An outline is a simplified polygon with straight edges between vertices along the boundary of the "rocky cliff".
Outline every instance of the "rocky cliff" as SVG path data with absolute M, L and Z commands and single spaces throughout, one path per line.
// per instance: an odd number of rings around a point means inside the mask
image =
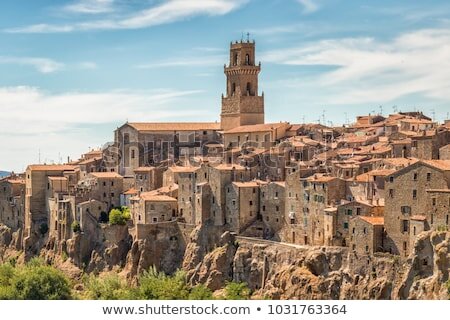
M 213 290 L 219 290 L 229 281 L 246 282 L 253 292 L 253 298 L 286 299 L 447 299 L 450 263 L 450 232 L 426 232 L 419 235 L 411 255 L 405 260 L 389 254 L 377 254 L 373 256 L 356 256 L 349 248 L 337 247 L 313 247 L 292 245 L 236 236 L 217 227 L 207 225 L 193 229 L 173 223 L 162 226 L 152 225 L 140 230 L 133 230 L 140 240 L 133 240 L 128 226 L 101 227 L 99 238 L 91 244 L 83 234 L 76 234 L 73 238 L 57 246 L 50 240 L 40 255 L 59 267 L 74 278 L 81 275 L 81 269 L 90 272 L 104 272 L 120 267 L 123 275 L 132 280 L 142 271 L 153 265 L 170 274 L 179 268 L 185 269 L 190 284 L 202 283 Z M 11 232 L 7 227 L 0 226 L 0 262 L 17 255 L 17 241 L 21 234 Z
M 398 257 L 386 254 L 380 254 L 373 257 L 358 257 L 345 247 L 304 247 L 235 237 L 228 233 L 223 235 L 217 247 L 206 253 L 195 267 L 185 264 L 189 279 L 193 283 L 205 283 L 212 291 L 222 287 L 226 281 L 245 281 L 253 291 L 255 298 L 286 299 L 448 299 L 447 284 L 449 273 L 449 264 L 450 232 L 426 232 L 419 237 L 414 248 L 414 251 L 406 261 L 401 261 Z M 184 257 L 189 261 L 192 254 L 189 247 Z

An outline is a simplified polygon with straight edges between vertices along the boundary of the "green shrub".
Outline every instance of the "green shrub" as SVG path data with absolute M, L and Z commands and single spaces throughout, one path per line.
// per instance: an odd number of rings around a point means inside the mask
M 200 284 L 191 288 L 188 298 L 190 300 L 211 300 L 213 299 L 213 295 L 212 291 L 202 284 Z
M 75 233 L 79 233 L 81 231 L 81 227 L 79 222 L 75 220 L 75 221 L 72 222 L 71 227 L 72 231 Z
M 112 225 L 125 225 L 127 221 L 131 218 L 130 210 L 126 207 L 119 207 L 121 208 L 116 208 L 111 210 L 109 214 L 109 223 Z
M 153 266 L 148 271 L 144 272 L 139 278 L 139 289 L 140 295 L 143 299 L 158 300 L 183 300 L 188 299 L 189 293 L 189 289 L 186 283 L 186 277 L 184 273 L 178 270 L 173 276 L 168 276 L 162 272 L 158 272 Z
M 137 290 L 128 286 L 126 282 L 120 279 L 118 275 L 108 275 L 104 277 L 100 277 L 93 275 L 84 277 L 83 282 L 85 286 L 84 298 L 94 300 L 133 300 L 139 298 Z
M 225 294 L 224 299 L 229 300 L 246 300 L 250 298 L 250 296 L 251 292 L 246 283 L 227 282 L 224 291 Z

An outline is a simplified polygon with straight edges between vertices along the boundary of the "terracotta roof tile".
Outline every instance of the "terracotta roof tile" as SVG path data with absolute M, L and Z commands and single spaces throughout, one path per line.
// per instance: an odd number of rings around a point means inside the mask
M 285 127 L 290 127 L 289 123 L 284 122 L 281 123 L 271 123 L 267 124 L 249 125 L 241 126 L 225 131 L 225 134 L 239 133 L 256 132 L 265 132 L 280 128 L 284 126 Z
M 384 225 L 384 217 L 376 217 L 360 216 L 361 219 L 369 223 L 369 224 L 376 225 Z
M 127 124 L 139 131 L 193 131 L 214 130 L 220 130 L 220 123 L 216 122 L 176 122 L 172 123 L 168 122 L 166 123 L 129 123 Z
M 78 168 L 77 166 L 67 165 L 49 165 L 35 164 L 33 165 L 29 165 L 28 168 L 29 169 L 33 171 L 73 171 Z
M 115 172 L 93 172 L 88 174 L 96 178 L 122 178 L 122 176 Z

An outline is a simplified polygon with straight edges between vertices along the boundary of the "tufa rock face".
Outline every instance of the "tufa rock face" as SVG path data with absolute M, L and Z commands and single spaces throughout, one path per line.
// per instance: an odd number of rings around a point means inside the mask
M 446 284 L 449 278 L 450 253 L 450 232 L 425 232 L 418 238 L 413 254 L 403 263 L 398 257 L 387 254 L 379 254 L 373 257 L 359 256 L 347 248 L 339 247 L 298 247 L 265 241 L 251 240 L 224 234 L 221 241 L 216 241 L 216 247 L 202 255 L 206 248 L 199 248 L 198 242 L 189 248 L 195 248 L 195 252 L 186 252 L 184 266 L 188 268 L 203 256 L 193 269 L 186 269 L 190 283 L 203 283 L 213 290 L 218 290 L 228 281 L 246 282 L 253 292 L 255 298 L 286 299 L 448 299 Z M 197 239 L 204 230 L 196 230 L 197 234 L 192 236 Z

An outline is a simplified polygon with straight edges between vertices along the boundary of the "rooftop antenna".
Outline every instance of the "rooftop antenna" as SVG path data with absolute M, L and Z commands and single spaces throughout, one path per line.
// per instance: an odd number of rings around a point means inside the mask
M 324 125 L 326 125 L 326 122 L 325 113 L 327 111 L 323 110 L 322 117 Z
M 380 115 L 383 115 L 383 107 L 381 104 L 379 107 L 380 111 Z
M 396 105 L 395 105 L 392 107 L 395 114 L 396 113 L 398 112 L 398 109 Z
M 247 41 L 248 43 L 250 38 L 248 37 L 250 37 L 250 33 L 248 31 L 247 34 Z
M 302 119 L 302 123 L 305 124 L 305 117 L 303 114 Z M 448 118 L 448 117 L 447 116 L 447 118 Z
M 38 163 L 41 164 L 41 153 L 39 148 L 38 153 Z
M 241 35 L 241 42 L 243 42 L 244 34 L 244 32 L 242 32 Z
M 435 121 L 435 109 L 431 109 L 431 112 L 433 121 Z

